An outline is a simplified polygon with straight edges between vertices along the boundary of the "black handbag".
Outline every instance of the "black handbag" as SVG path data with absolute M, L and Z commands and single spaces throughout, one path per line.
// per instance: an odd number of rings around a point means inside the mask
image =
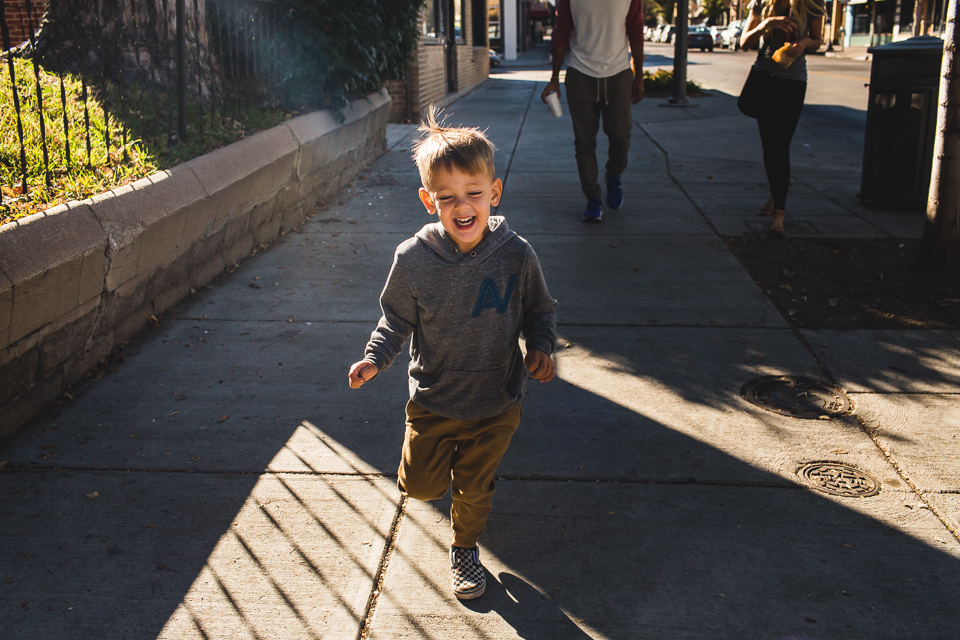
M 752 66 L 737 101 L 737 107 L 746 117 L 755 118 L 765 109 L 769 97 L 770 85 L 769 79 L 773 77 L 771 73 L 758 70 Z

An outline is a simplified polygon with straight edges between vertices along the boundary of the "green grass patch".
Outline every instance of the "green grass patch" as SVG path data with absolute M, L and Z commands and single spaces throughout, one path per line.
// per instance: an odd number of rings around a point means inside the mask
M 673 72 L 665 69 L 660 69 L 652 74 L 648 71 L 644 71 L 644 84 L 646 97 L 673 97 L 673 90 L 674 76 Z M 702 96 L 706 94 L 703 89 L 698 83 L 688 80 L 686 81 L 686 96 Z
M 8 63 L 4 59 L 0 73 L 0 225 L 68 201 L 85 199 L 173 166 L 239 139 L 251 133 L 271 127 L 289 117 L 290 112 L 238 106 L 226 110 L 229 115 L 194 102 L 187 105 L 187 142 L 181 143 L 176 136 L 177 108 L 175 94 L 128 87 L 122 92 L 116 85 L 108 83 L 95 87 L 87 85 L 85 101 L 81 78 L 67 74 L 63 78 L 63 101 L 59 76 L 39 70 L 39 84 L 31 60 L 15 59 L 14 63 L 26 168 L 26 193 L 23 188 L 21 144 Z M 43 139 L 46 143 L 49 173 L 44 168 Z M 40 104 L 41 100 L 45 135 L 41 135 Z M 67 163 L 67 144 L 71 155 Z

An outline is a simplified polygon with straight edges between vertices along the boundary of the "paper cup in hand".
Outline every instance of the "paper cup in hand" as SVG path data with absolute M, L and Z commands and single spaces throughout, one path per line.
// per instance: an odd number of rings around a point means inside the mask
M 547 104 L 549 107 L 551 112 L 555 118 L 561 117 L 562 113 L 562 109 L 559 100 L 558 94 L 555 92 L 551 92 L 547 94 L 545 99 Z

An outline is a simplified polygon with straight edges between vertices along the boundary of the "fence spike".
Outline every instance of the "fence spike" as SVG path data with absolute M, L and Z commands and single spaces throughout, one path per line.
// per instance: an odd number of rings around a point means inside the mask
M 18 89 L 17 90 L 15 65 L 12 56 L 8 55 L 7 58 L 9 70 L 11 77 L 11 84 L 14 103 L 14 107 L 17 117 L 17 129 L 20 148 L 20 154 L 22 178 L 21 194 L 26 195 L 28 191 L 26 157 Z M 0 0 L 0 36 L 5 52 L 11 49 L 9 26 L 6 19 L 6 9 L 4 1 Z
M 81 85 L 82 91 L 81 98 L 83 102 L 86 139 L 87 163 L 88 169 L 92 167 L 92 150 L 88 101 L 88 94 L 86 81 L 83 75 L 81 75 Z
M 196 64 L 197 82 L 197 98 L 199 110 L 199 116 L 198 120 L 201 124 L 204 116 L 203 99 L 202 74 L 202 65 L 201 46 L 200 37 L 200 17 L 198 0 L 194 0 L 194 27 L 193 31 L 194 35 Z
M 133 41 L 137 71 L 138 103 L 138 116 L 140 124 L 141 131 L 143 127 L 143 97 L 144 89 L 142 75 L 142 67 L 139 46 L 139 22 L 137 16 L 137 10 L 135 0 L 130 0 L 130 4 L 132 16 L 134 33 Z
M 65 168 L 69 173 L 71 162 L 71 155 L 69 131 L 69 125 L 67 111 L 66 90 L 65 92 L 64 77 L 62 71 L 58 73 L 60 86 L 61 104 L 62 105 L 65 155 Z
M 122 8 L 118 8 L 118 21 L 120 33 L 119 44 L 120 42 L 119 61 L 119 77 L 118 81 L 120 108 L 120 112 L 122 143 L 121 145 L 123 161 L 126 162 L 129 158 L 127 147 L 128 140 L 127 135 L 127 131 L 128 127 L 127 123 L 126 92 L 126 86 L 124 74 L 124 40 L 127 35 L 126 28 L 126 24 L 122 16 Z
M 35 75 L 37 96 L 37 108 L 39 119 L 42 152 L 44 163 L 44 171 L 45 185 L 49 188 L 52 184 L 49 166 L 49 156 L 46 138 L 45 118 L 43 104 L 43 86 L 41 80 L 41 75 L 36 53 L 35 38 L 32 15 L 32 5 L 31 0 L 26 0 L 25 5 L 27 13 L 28 29 L 28 36 L 31 47 L 31 60 Z
M 176 0 L 177 76 L 177 120 L 178 144 L 186 144 L 186 95 L 185 42 L 186 35 L 184 22 L 185 16 L 185 0 Z

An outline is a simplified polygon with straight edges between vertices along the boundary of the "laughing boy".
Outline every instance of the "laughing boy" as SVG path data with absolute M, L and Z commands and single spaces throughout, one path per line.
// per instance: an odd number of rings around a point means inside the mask
M 549 295 L 537 256 L 526 240 L 509 230 L 504 217 L 490 215 L 490 209 L 499 203 L 503 183 L 495 177 L 493 145 L 479 129 L 444 127 L 432 112 L 421 130 L 425 135 L 414 147 L 414 158 L 423 183 L 418 195 L 429 214 L 440 218 L 398 246 L 380 301 L 383 314 L 366 347 L 364 358 L 349 369 L 349 385 L 355 390 L 390 366 L 411 335 L 409 375 L 410 400 L 406 407 L 406 429 L 397 483 L 402 495 L 422 500 L 439 500 L 450 486 L 453 537 L 450 556 L 454 596 L 460 599 L 474 599 L 485 593 L 486 581 L 477 543 L 485 528 L 495 489 L 494 474 L 522 417 L 521 402 L 527 376 L 546 383 L 555 377 L 555 365 L 551 357 L 556 344 L 554 301 Z M 526 357 L 520 349 L 521 333 L 526 342 Z

